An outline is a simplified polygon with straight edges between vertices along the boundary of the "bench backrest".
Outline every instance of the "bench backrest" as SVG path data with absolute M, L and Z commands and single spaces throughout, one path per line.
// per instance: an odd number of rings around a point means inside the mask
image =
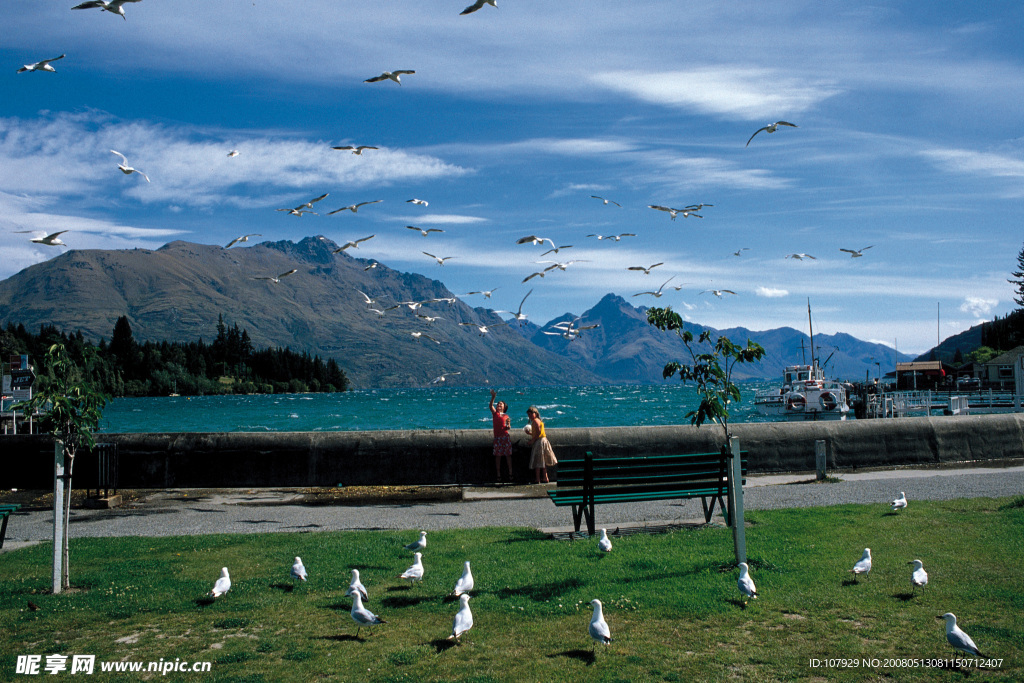
M 606 457 L 592 456 L 592 479 L 595 489 L 613 486 L 617 488 L 635 485 L 695 486 L 717 484 L 728 479 L 728 460 L 720 453 L 618 457 Z M 583 488 L 586 459 L 559 460 L 557 484 L 559 488 Z M 746 475 L 746 451 L 741 451 L 742 471 Z

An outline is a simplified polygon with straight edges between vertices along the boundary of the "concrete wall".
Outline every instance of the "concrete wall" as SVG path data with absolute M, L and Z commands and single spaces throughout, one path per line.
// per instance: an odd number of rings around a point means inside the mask
M 427 484 L 468 484 L 494 481 L 491 430 L 407 430 L 371 432 L 211 433 L 110 434 L 100 439 L 119 444 L 121 488 L 317 486 Z M 830 467 L 846 468 L 930 464 L 960 461 L 1024 458 L 1024 414 L 1003 414 L 831 422 L 737 424 L 732 430 L 750 456 L 750 470 L 757 472 L 814 470 L 814 442 L 819 439 L 831 441 L 833 457 Z M 673 426 L 549 429 L 549 437 L 559 457 L 580 457 L 587 449 L 603 456 L 717 451 L 723 439 L 720 427 Z M 48 436 L 0 436 L 0 488 L 52 488 L 52 441 Z M 513 460 L 517 481 L 530 481 L 528 439 L 521 433 L 513 435 Z M 79 488 L 94 484 L 96 463 L 86 454 L 76 459 L 74 484 Z

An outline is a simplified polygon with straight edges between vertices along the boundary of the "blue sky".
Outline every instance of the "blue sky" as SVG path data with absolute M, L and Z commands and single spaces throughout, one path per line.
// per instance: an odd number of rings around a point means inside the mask
M 391 0 L 387 3 L 146 0 L 125 5 L 126 18 L 48 0 L 5 6 L 0 75 L 0 279 L 57 254 L 61 248 L 34 245 L 17 230 L 62 231 L 69 248 L 155 248 L 176 239 L 223 245 L 243 233 L 261 233 L 264 241 L 323 235 L 339 243 L 375 234 L 349 254 L 441 280 L 455 293 L 496 289 L 491 299 L 464 297 L 468 304 L 514 310 L 533 287 L 523 311 L 536 323 L 591 307 L 609 291 L 637 305 L 671 305 L 693 321 L 721 328 L 806 327 L 807 298 L 814 308 L 816 332 L 845 332 L 914 353 L 990 317 L 1014 310 L 1009 277 L 1024 239 L 1021 222 L 1024 195 L 1024 6 L 1012 2 L 950 3 L 731 2 L 643 2 L 506 0 L 461 17 L 466 0 Z M 710 203 L 697 217 L 671 219 L 647 205 L 681 206 Z M 531 233 L 573 247 L 542 258 L 543 247 L 515 243 Z M 295 217 L 276 211 L 327 193 L 314 215 Z M 20 66 L 64 53 L 54 72 L 15 73 Z M 578 261 L 524 284 L 541 260 Z M 362 81 L 395 68 L 416 70 L 397 83 Z M 153 181 L 119 173 L 114 148 Z M 758 135 L 745 147 L 752 132 L 779 119 L 799 126 Z M 381 199 L 356 213 L 323 214 L 344 205 Z M 379 146 L 359 156 L 329 148 L 348 144 Z M 632 294 L 655 289 L 672 277 L 662 298 Z M 617 243 L 588 236 L 635 232 Z M 453 257 L 441 268 L 422 252 Z M 424 237 L 404 226 L 444 229 Z M 736 296 L 713 297 L 708 289 L 734 289 Z M 839 251 L 870 246 L 860 259 Z M 660 263 L 649 275 L 626 269 Z M 602 204 L 589 195 L 602 195 L 623 205 Z M 816 260 L 785 258 L 792 253 L 810 253 Z

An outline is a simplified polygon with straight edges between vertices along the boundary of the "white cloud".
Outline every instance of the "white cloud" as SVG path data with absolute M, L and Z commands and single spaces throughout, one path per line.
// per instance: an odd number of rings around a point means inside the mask
M 964 298 L 964 302 L 959 306 L 959 311 L 972 314 L 977 320 L 989 316 L 994 308 L 998 305 L 999 301 L 995 299 L 988 299 L 981 297 L 975 297 L 969 296 Z
M 755 291 L 756 295 L 759 296 L 769 298 L 781 298 L 789 295 L 789 291 L 781 288 L 771 288 L 760 286 Z
M 1024 177 L 1024 160 L 1004 155 L 977 151 L 958 149 L 936 149 L 921 150 L 921 155 L 935 163 L 938 167 L 951 172 L 978 175 L 992 177 L 1010 177 L 1019 178 Z
M 591 79 L 594 83 L 650 103 L 693 110 L 697 112 L 747 120 L 761 120 L 767 112 L 782 112 L 789 116 L 807 111 L 826 99 L 842 91 L 831 81 L 802 79 L 771 69 L 730 66 L 711 66 L 697 69 L 662 72 L 614 71 L 595 74 Z

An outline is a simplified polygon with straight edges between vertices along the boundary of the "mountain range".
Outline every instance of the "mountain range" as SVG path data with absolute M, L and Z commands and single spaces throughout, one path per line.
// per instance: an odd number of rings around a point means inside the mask
M 127 316 L 137 340 L 188 340 L 214 337 L 219 314 L 229 324 L 245 329 L 256 346 L 285 347 L 337 360 L 355 388 L 427 385 L 444 375 L 448 383 L 494 386 L 662 381 L 662 367 L 670 360 L 686 360 L 686 351 L 678 338 L 647 325 L 645 310 L 607 293 L 596 305 L 578 316 L 568 312 L 544 325 L 505 323 L 494 310 L 466 305 L 437 280 L 392 269 L 381 263 L 353 258 L 327 238 L 317 236 L 299 241 L 266 242 L 234 250 L 176 240 L 156 250 L 71 250 L 0 281 L 0 321 L 33 328 L 47 324 L 94 339 L 109 338 L 118 316 Z M 780 377 L 784 367 L 810 357 L 809 336 L 789 327 L 763 331 L 734 328 L 718 331 L 736 342 L 754 341 L 766 348 L 765 358 L 757 365 L 737 367 L 736 378 Z M 829 375 L 854 380 L 892 366 L 894 353 L 890 348 L 839 334 L 814 336 L 816 347 Z M 599 325 L 571 341 L 553 333 L 553 324 L 579 318 L 577 325 Z M 694 335 L 707 328 L 693 324 Z

